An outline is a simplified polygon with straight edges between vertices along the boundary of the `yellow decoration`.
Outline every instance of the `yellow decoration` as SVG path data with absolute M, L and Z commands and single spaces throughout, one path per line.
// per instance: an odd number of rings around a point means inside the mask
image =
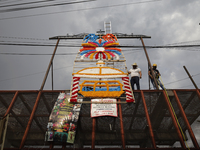
M 107 44 L 103 47 L 108 47 L 114 45 L 119 45 L 119 43 L 110 43 L 108 44 Z
M 95 52 L 90 55 L 90 59 L 93 59 L 93 56 L 98 52 Z
M 82 43 L 82 46 L 85 47 L 89 47 L 89 46 L 93 47 L 97 47 L 97 46 L 91 43 Z
M 80 89 L 79 93 L 83 95 L 85 97 L 94 97 L 92 98 L 97 97 L 119 97 L 125 92 L 122 89 L 122 83 L 121 85 L 120 81 L 116 80 L 108 81 L 96 81 L 86 80 L 81 84 L 80 85 Z M 109 91 L 109 87 L 117 87 L 120 86 L 121 91 Z M 107 89 L 107 91 L 95 91 L 96 86 L 97 87 L 106 87 Z M 83 86 L 84 87 L 89 87 L 87 86 L 92 87 L 94 91 L 82 91 Z M 84 84 L 86 83 L 94 83 L 92 84 Z M 108 84 L 110 83 L 118 83 L 116 84 Z
M 109 61 L 111 58 L 110 54 L 107 52 L 103 52 L 107 55 L 108 59 Z
M 85 68 L 80 70 L 76 73 L 72 73 L 72 75 L 105 75 L 103 76 L 112 75 L 128 75 L 128 73 L 124 73 L 124 72 L 118 69 L 109 67 L 87 67 L 89 68 Z M 108 69 L 115 70 L 119 72 L 120 73 L 111 73 L 101 74 L 101 70 L 105 68 L 106 69 Z M 95 68 L 99 68 L 99 74 L 89 73 L 90 72 L 86 73 L 80 73 L 83 71 L 87 70 L 87 69 L 91 70 L 92 69 L 97 69 Z

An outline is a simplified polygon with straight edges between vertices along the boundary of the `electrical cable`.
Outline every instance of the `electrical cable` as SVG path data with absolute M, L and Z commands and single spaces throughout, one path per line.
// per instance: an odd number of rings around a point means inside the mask
M 8 12 L 17 11 L 25 10 L 32 9 L 40 8 L 47 7 L 57 6 L 66 5 L 74 4 L 78 3 L 82 3 L 86 2 L 97 1 L 95 0 L 82 0 L 84 1 L 79 1 L 71 2 L 63 3 L 53 4 L 38 6 L 33 6 L 27 7 L 13 8 L 4 10 L 0 10 L 0 13 Z
M 0 3 L 2 4 L 6 4 L 15 2 L 24 1 L 22 0 L 12 0 L 14 1 L 1 0 Z
M 7 79 L 0 80 L 0 82 L 1 82 L 14 79 L 25 77 L 34 75 L 44 73 L 47 71 L 41 71 L 43 72 L 39 72 L 25 75 L 11 78 Z M 52 70 L 57 70 L 65 68 L 71 67 L 74 65 L 69 65 L 71 66 L 62 67 L 54 69 Z
M 53 44 L 34 44 L 30 43 L 22 44 L 17 43 L 19 44 L 15 43 L 0 43 L 0 45 L 4 45 L 17 46 L 29 46 L 34 47 L 32 46 L 46 47 L 55 47 L 55 45 Z M 58 47 L 80 47 L 80 45 L 58 45 Z
M 36 54 L 30 53 L 32 54 L 26 53 L 0 53 L 0 55 L 36 55 L 34 56 L 40 55 L 38 56 L 45 55 L 52 55 L 54 54 Z M 54 55 L 58 55 L 62 55 L 60 56 L 67 55 L 75 55 L 78 53 L 61 53 L 57 54 Z
M 200 47 L 200 45 L 182 45 L 176 46 L 176 45 L 174 46 L 146 46 L 144 47 L 153 49 L 162 48 L 189 48 L 193 47 L 191 48 L 195 47 L 198 48 L 196 47 Z M 24 44 L 8 43 L 0 43 L 0 45 L 8 45 L 23 46 L 54 46 L 56 45 L 46 44 L 32 44 L 28 43 Z M 144 46 L 133 46 L 135 45 L 130 46 L 120 45 L 122 46 L 117 46 L 115 47 L 124 48 L 141 48 Z M 79 47 L 82 45 L 59 45 L 59 47 Z M 189 50 L 192 51 L 200 51 L 200 50 Z
M 57 1 L 55 0 L 45 0 L 41 1 L 35 1 L 23 3 L 14 4 L 6 5 L 1 6 L 0 4 L 0 8 L 3 7 L 9 7 L 23 5 L 31 4 L 40 3 L 53 1 Z M 17 1 L 18 1 L 19 0 L 17 0 Z
M 165 85 L 170 84 L 174 84 L 172 83 L 178 82 L 184 80 L 189 79 L 189 77 L 187 77 L 185 78 L 171 82 L 165 84 Z M 191 76 L 193 77 L 199 75 L 200 75 L 200 73 L 193 75 Z
M 62 11 L 56 12 L 52 12 L 39 14 L 29 15 L 15 17 L 1 18 L 0 19 L 0 20 L 4 20 L 18 18 L 32 17 L 37 16 L 48 15 L 53 14 L 64 13 L 71 12 L 82 11 L 95 9 L 99 9 L 113 7 L 117 7 L 122 6 L 135 4 L 148 3 L 153 2 L 160 1 L 162 0 L 148 0 L 150 1 L 137 2 L 122 4 L 111 5 L 103 6 L 95 7 L 85 8 L 73 10 Z

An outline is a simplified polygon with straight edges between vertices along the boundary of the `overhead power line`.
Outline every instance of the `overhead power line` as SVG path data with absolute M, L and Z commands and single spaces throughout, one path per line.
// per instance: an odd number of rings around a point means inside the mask
M 55 47 L 55 44 L 39 44 L 35 43 L 37 44 L 33 43 L 9 43 L 9 42 L 7 43 L 1 42 L 0 45 L 6 45 L 21 46 L 35 46 L 44 47 L 42 46 L 47 47 Z M 157 48 L 155 49 L 160 48 L 187 48 L 200 47 L 200 45 L 172 45 L 168 46 L 144 46 L 147 48 L 153 49 Z M 127 45 L 129 46 L 125 45 L 119 45 L 121 46 L 116 46 L 114 47 L 125 48 L 143 48 L 143 46 Z M 72 44 L 74 45 L 67 45 L 61 44 L 57 46 L 60 47 L 79 47 L 82 46 L 78 44 L 76 45 Z M 199 51 L 200 51 L 200 50 L 196 50 Z
M 166 83 L 165 84 L 165 85 L 170 84 L 171 84 L 181 81 L 189 79 L 189 77 L 185 77 L 187 78 L 180 79 L 172 82 Z M 200 75 L 200 73 L 193 75 L 191 76 L 193 77 L 199 75 Z
M 11 78 L 0 80 L 0 82 L 1 82 L 14 79 L 21 78 L 34 75 L 44 73 L 47 71 L 43 71 L 41 72 L 35 72 L 37 73 L 28 74 L 24 75 Z M 58 70 L 70 67 L 74 66 L 73 65 L 69 65 L 69 66 L 62 67 L 53 69 L 54 70 Z
M 32 9 L 40 8 L 47 7 L 57 6 L 66 5 L 74 4 L 88 2 L 95 1 L 97 0 L 85 0 L 81 1 L 77 1 L 64 3 L 52 4 L 38 6 L 34 6 L 24 7 L 13 8 L 4 10 L 0 10 L 0 13 L 7 12 L 18 11 Z
M 48 15 L 53 14 L 64 13 L 71 12 L 82 11 L 95 9 L 99 9 L 113 7 L 118 7 L 123 6 L 136 4 L 149 3 L 158 1 L 162 1 L 160 0 L 148 0 L 150 1 L 135 2 L 130 3 L 122 4 L 109 5 L 105 6 L 93 7 L 80 9 L 72 10 L 62 11 L 56 12 L 44 13 L 32 15 L 28 15 L 15 17 L 1 18 L 0 19 L 0 20 L 4 20 L 18 18 L 32 17 L 37 16 Z
M 35 56 L 40 55 L 52 55 L 54 54 L 41 54 L 27 53 L 0 53 L 0 55 L 37 55 Z M 77 53 L 59 53 L 54 55 L 62 55 L 62 56 L 65 55 L 77 55 Z
M 0 3 L 1 4 L 6 4 L 16 2 L 23 1 L 21 0 L 15 0 L 11 1 L 5 0 L 1 0 Z
M 34 46 L 43 47 L 55 47 L 55 44 L 39 44 L 27 43 L 23 44 L 25 43 L 22 44 L 18 43 L 0 43 L 0 45 L 5 45 L 20 46 L 29 46 L 36 47 Z M 82 45 L 59 45 L 59 47 L 79 47 Z
M 14 4 L 6 5 L 0 5 L 0 8 L 5 7 L 10 7 L 15 6 L 26 5 L 31 4 L 42 3 L 46 2 L 57 1 L 55 0 L 45 0 L 41 1 L 36 1 L 23 3 Z M 18 1 L 19 0 L 17 0 L 17 1 Z

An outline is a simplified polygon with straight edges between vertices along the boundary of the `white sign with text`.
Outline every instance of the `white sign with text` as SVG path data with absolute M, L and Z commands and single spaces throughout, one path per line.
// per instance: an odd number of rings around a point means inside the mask
M 95 102 L 91 104 L 91 117 L 107 116 L 109 116 L 118 117 L 117 108 L 116 99 L 91 99 L 91 102 Z

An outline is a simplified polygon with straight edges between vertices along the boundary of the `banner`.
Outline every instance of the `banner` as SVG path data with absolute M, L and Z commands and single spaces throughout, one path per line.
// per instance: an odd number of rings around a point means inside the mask
M 66 93 L 60 93 L 50 115 L 45 138 L 45 141 L 54 141 L 61 142 L 74 143 L 75 136 L 77 125 L 78 120 L 81 107 L 81 104 L 74 104 L 69 102 L 70 95 L 69 93 L 65 94 Z M 80 99 L 79 97 L 77 101 L 82 101 L 81 97 Z
M 98 102 L 95 104 L 96 103 L 91 104 L 91 117 L 109 116 L 118 117 L 117 110 L 117 108 L 116 99 L 91 99 L 91 102 Z M 107 103 L 114 103 L 112 104 L 105 104 Z M 103 103 L 98 103 L 101 102 Z

